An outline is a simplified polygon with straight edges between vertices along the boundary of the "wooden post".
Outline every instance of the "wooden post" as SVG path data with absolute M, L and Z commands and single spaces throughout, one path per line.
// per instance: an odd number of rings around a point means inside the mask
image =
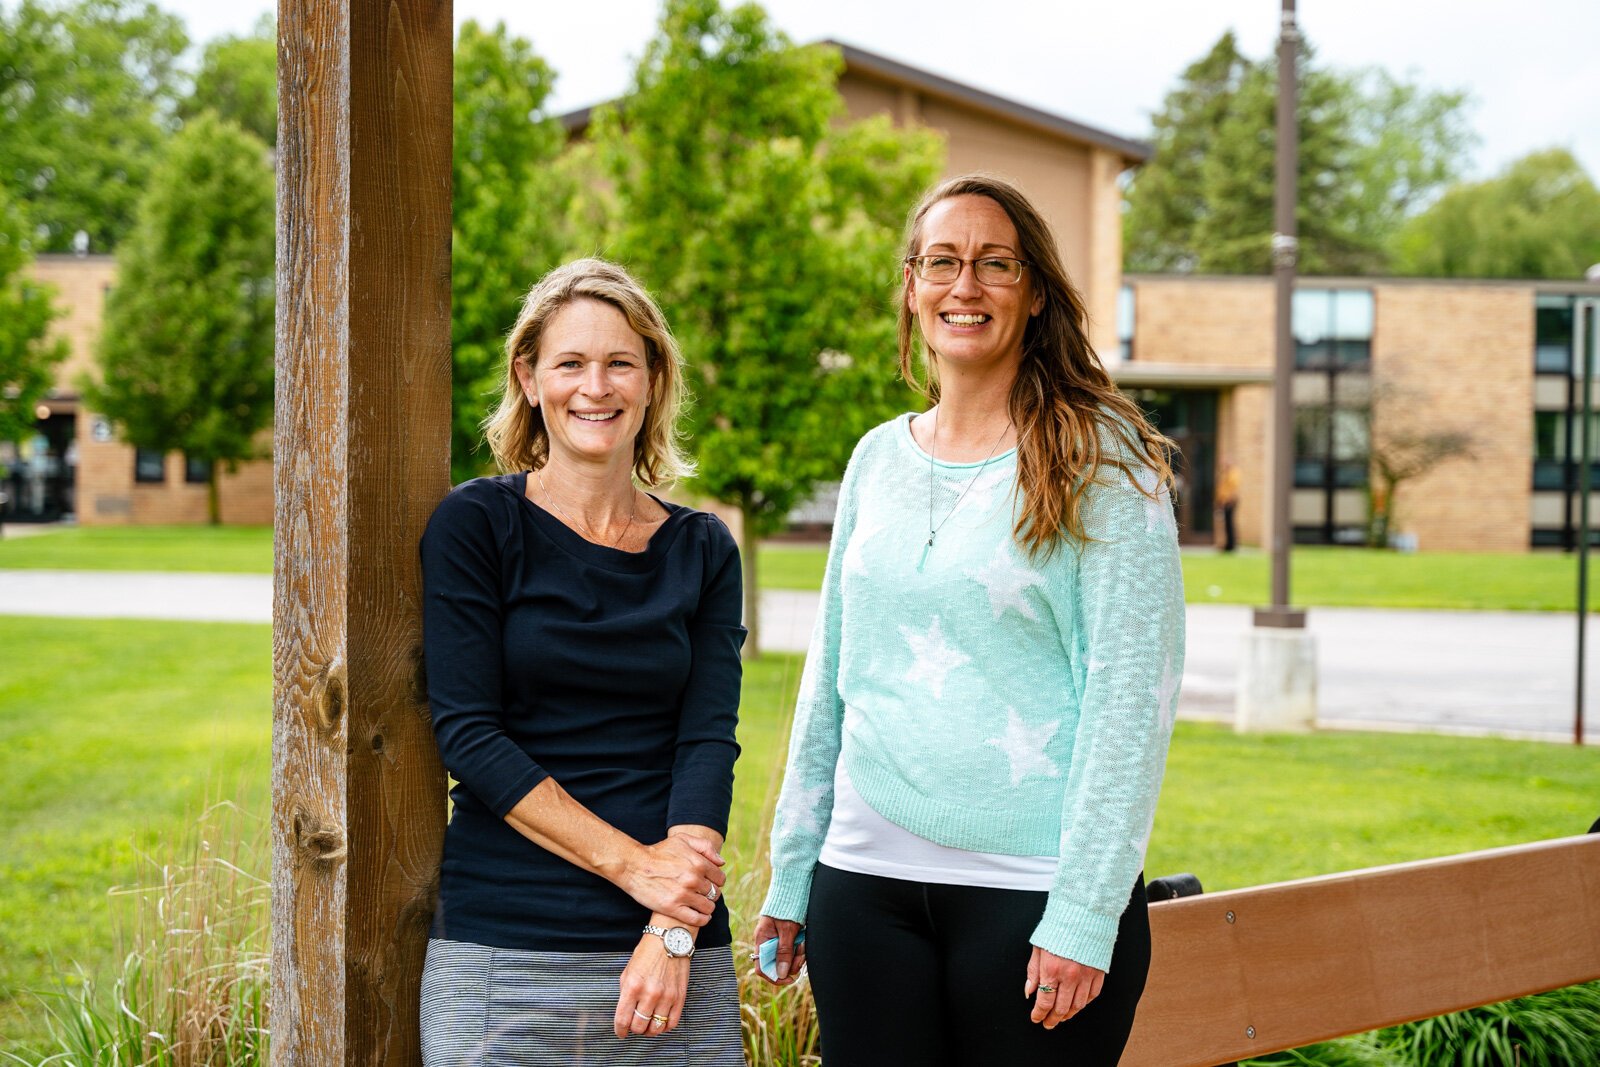
M 274 628 L 272 1053 L 276 1065 L 418 1064 L 417 995 L 444 823 L 444 780 L 430 732 L 421 677 L 417 540 L 433 507 L 448 488 L 450 401 L 450 238 L 452 82 L 452 5 L 420 0 L 280 0 Z

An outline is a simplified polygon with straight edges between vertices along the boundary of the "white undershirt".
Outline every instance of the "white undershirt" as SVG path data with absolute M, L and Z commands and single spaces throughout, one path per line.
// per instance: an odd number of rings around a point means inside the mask
M 1051 886 L 1057 866 L 1057 857 L 1018 856 L 970 851 L 940 845 L 891 822 L 876 811 L 856 791 L 841 758 L 836 767 L 832 816 L 818 860 L 838 870 L 910 881 L 1046 892 Z

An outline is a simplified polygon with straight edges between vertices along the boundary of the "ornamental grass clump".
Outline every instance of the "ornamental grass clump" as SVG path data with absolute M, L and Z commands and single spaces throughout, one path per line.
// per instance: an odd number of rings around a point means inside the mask
M 264 827 L 227 803 L 210 808 L 195 824 L 187 840 L 173 842 L 166 857 L 142 856 L 140 876 L 133 885 L 112 888 L 122 966 L 107 987 L 105 978 L 85 974 L 75 988 L 40 994 L 51 1035 L 50 1047 L 40 1063 L 92 1067 L 261 1067 L 268 1063 L 270 881 L 251 872 L 265 862 Z M 28 1062 L 8 1053 L 12 1062 Z
M 776 989 L 762 978 L 752 957 L 756 945 L 747 939 L 736 938 L 732 947 L 738 979 L 743 1043 L 749 1067 L 816 1067 L 821 1063 L 818 1025 L 809 980 L 804 976 L 791 985 Z M 759 871 L 748 872 L 730 882 L 727 898 L 735 930 L 749 934 L 753 931 L 767 878 L 764 862 Z

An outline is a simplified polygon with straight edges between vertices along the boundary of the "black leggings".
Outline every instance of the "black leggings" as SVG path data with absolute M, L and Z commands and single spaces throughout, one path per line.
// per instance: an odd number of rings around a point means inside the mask
M 1120 921 L 1113 957 L 1100 995 L 1077 1015 L 1049 1031 L 1029 1020 L 1034 1000 L 1023 997 L 1032 933 L 1045 909 L 1046 893 L 914 882 L 853 873 L 817 865 L 809 904 L 806 954 L 821 1030 L 823 1061 L 826 1067 L 891 1067 L 898 1064 L 947 1067 L 1029 1063 L 1091 1067 L 1114 1067 L 1126 1044 L 1150 963 L 1150 935 L 1142 874 Z

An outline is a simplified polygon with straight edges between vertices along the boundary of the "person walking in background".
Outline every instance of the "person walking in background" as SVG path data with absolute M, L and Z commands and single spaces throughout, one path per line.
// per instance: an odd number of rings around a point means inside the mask
M 1086 340 L 1082 300 L 1067 278 L 1047 223 L 1017 188 L 993 178 L 967 175 L 932 189 L 911 215 L 900 302 L 900 366 L 915 382 L 914 345 L 924 349 L 930 410 L 898 417 L 862 438 L 844 475 L 817 624 L 807 658 L 772 835 L 772 878 L 754 938 L 778 938 L 778 982 L 808 965 L 827 1067 L 896 1064 L 1115 1064 L 1127 1040 L 1149 966 L 1149 929 L 1141 870 L 1171 734 L 1183 657 L 1183 601 L 1167 442 L 1116 388 Z
M 1214 499 L 1216 507 L 1220 514 L 1223 532 L 1222 551 L 1226 553 L 1234 552 L 1236 545 L 1235 510 L 1240 496 L 1241 476 L 1237 466 L 1227 457 L 1223 457 L 1220 464 L 1220 474 Z
M 614 1065 L 670 1062 L 725 1067 L 744 1065 L 720 851 L 730 810 L 743 631 L 740 556 L 729 531 L 717 517 L 663 501 L 643 491 L 690 469 L 678 449 L 682 359 L 657 306 L 625 271 L 591 258 L 557 268 L 532 289 L 508 340 L 503 396 L 486 432 L 502 474 L 463 483 L 439 504 L 422 539 L 424 650 L 432 721 L 443 763 L 456 781 L 421 992 L 422 1061 L 430 1067 L 500 1063 Z

